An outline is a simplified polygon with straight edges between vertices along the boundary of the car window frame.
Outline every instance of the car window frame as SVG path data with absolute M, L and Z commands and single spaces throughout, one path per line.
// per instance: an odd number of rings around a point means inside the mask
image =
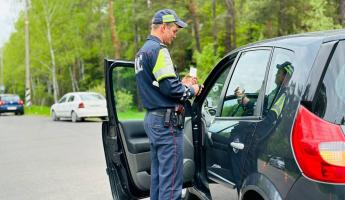
M 250 121 L 254 121 L 261 120 L 263 117 L 263 109 L 264 97 L 266 89 L 267 84 L 267 80 L 269 73 L 272 59 L 274 51 L 274 47 L 270 47 L 269 46 L 265 47 L 257 47 L 244 49 L 237 53 L 237 55 L 231 67 L 228 75 L 224 84 L 219 103 L 217 107 L 217 114 L 215 117 L 216 120 L 227 120 Z M 270 51 L 270 53 L 266 68 L 263 82 L 262 86 L 263 91 L 259 94 L 257 100 L 257 104 L 254 112 L 258 114 L 257 115 L 249 116 L 221 116 L 221 112 L 223 109 L 224 100 L 233 75 L 238 64 L 239 59 L 240 59 L 242 54 L 246 52 L 253 51 L 257 51 L 260 50 L 265 50 Z

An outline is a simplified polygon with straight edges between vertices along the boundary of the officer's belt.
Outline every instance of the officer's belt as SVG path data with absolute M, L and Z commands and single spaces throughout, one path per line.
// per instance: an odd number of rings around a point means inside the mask
M 164 117 L 164 127 L 175 126 L 173 127 L 183 128 L 184 126 L 184 122 L 185 116 L 184 110 L 183 106 L 182 109 L 173 109 L 171 108 L 147 111 L 154 115 L 158 115 L 159 116 Z
M 152 114 L 164 117 L 168 109 L 171 109 L 172 111 L 175 109 L 171 108 L 168 108 L 164 109 L 159 109 L 149 110 L 148 112 L 152 113 Z

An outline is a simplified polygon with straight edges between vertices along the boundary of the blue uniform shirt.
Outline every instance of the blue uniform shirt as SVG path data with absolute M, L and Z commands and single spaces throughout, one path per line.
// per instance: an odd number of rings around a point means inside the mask
M 157 37 L 150 35 L 143 46 L 136 55 L 135 62 L 135 69 L 137 85 L 142 99 L 143 106 L 149 110 L 169 108 L 174 108 L 178 104 L 182 104 L 189 98 L 193 97 L 195 94 L 193 87 L 188 87 L 182 84 L 174 68 L 170 55 L 166 46 Z

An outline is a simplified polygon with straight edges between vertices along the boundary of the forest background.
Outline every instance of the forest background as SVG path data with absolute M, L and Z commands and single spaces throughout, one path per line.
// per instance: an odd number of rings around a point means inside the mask
M 179 71 L 183 73 L 191 66 L 197 67 L 199 79 L 203 80 L 221 58 L 233 49 L 251 42 L 284 35 L 314 31 L 337 29 L 344 27 L 345 23 L 345 0 L 198 0 L 72 0 L 31 0 L 29 11 L 31 94 L 32 103 L 36 105 L 49 106 L 53 103 L 58 101 L 63 94 L 73 91 L 96 91 L 104 94 L 104 83 L 103 66 L 104 58 L 120 58 L 126 60 L 133 60 L 136 52 L 146 40 L 150 30 L 150 22 L 153 15 L 158 9 L 169 8 L 174 9 L 178 14 L 180 18 L 187 22 L 189 26 L 179 32 L 176 39 L 170 49 L 174 61 Z M 2 49 L 3 53 L 3 75 L 6 92 L 19 94 L 24 98 L 25 88 L 25 52 L 24 15 L 23 11 L 15 24 L 16 29 Z M 136 96 L 127 91 L 119 95 L 132 103 Z

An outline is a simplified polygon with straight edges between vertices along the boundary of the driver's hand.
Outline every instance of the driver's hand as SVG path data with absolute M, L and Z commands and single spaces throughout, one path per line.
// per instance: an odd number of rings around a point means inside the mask
M 244 91 L 245 93 L 245 90 L 240 88 L 241 87 L 237 87 L 234 91 L 234 95 L 238 98 L 240 97 L 241 98 L 245 95 Z
M 246 96 L 245 94 L 245 90 L 240 88 L 241 87 L 237 87 L 234 91 L 234 94 L 237 98 L 237 100 L 239 104 L 243 104 L 243 105 L 247 104 L 249 100 Z

